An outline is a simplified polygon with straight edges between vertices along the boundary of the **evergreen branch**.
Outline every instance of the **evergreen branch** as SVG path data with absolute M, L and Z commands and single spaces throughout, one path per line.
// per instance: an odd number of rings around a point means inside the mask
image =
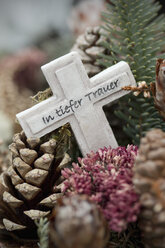
M 48 225 L 49 223 L 47 218 L 40 218 L 40 219 L 35 221 L 35 225 L 36 224 L 38 229 L 37 230 L 39 241 L 38 245 L 39 247 L 40 248 L 48 248 L 49 243 L 48 236 Z
M 108 67 L 123 59 L 129 64 L 137 82 L 141 81 L 145 81 L 149 88 L 150 82 L 155 82 L 155 64 L 157 56 L 163 51 L 165 46 L 162 41 L 162 37 L 165 35 L 164 28 L 165 16 L 156 16 L 161 6 L 153 0 L 112 0 L 111 3 L 107 5 L 107 10 L 103 17 L 104 23 L 103 28 L 107 31 L 105 32 L 106 40 L 101 45 L 106 48 L 107 54 L 105 55 L 100 55 L 99 63 L 105 67 Z M 165 131 L 165 123 L 154 106 L 153 98 L 145 99 L 140 95 L 136 97 L 132 95 L 126 96 L 119 100 L 118 106 L 118 110 L 116 111 L 116 115 L 123 120 L 125 124 L 123 129 L 128 136 L 131 137 L 133 143 L 138 144 L 141 136 L 143 136 L 146 131 L 152 128 L 159 127 Z M 146 95 L 148 90 L 146 89 L 145 93 Z

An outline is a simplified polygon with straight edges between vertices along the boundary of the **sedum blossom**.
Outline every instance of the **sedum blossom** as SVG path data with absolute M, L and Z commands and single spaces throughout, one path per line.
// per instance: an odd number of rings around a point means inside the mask
M 115 149 L 110 148 L 99 149 L 96 153 L 92 152 L 84 158 L 79 158 L 79 164 L 73 163 L 72 169 L 66 168 L 62 171 L 62 174 L 65 179 L 62 190 L 66 195 L 79 194 L 85 194 L 89 196 L 91 200 L 98 204 L 106 219 L 108 223 L 110 229 L 117 232 L 121 232 L 127 228 L 128 223 L 134 222 L 137 220 L 137 216 L 140 210 L 139 198 L 134 189 L 133 182 L 132 183 L 134 161 L 137 154 L 137 147 L 132 145 L 128 145 L 127 147 L 119 147 Z

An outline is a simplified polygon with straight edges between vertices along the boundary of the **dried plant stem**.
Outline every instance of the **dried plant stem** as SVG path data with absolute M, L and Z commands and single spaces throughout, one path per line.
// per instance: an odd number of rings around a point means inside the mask
M 147 85 L 145 81 L 141 82 L 140 83 L 139 81 L 138 86 L 126 86 L 122 87 L 123 90 L 135 92 L 133 93 L 136 97 L 137 96 L 141 93 L 143 93 L 144 97 L 147 98 L 145 97 L 150 98 L 151 96 L 152 93 L 153 95 L 153 83 L 150 83 L 150 85 Z

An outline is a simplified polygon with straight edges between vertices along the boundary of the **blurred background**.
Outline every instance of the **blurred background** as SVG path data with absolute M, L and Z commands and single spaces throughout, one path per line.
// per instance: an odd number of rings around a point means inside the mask
M 100 25 L 101 21 L 101 12 L 103 11 L 105 4 L 105 0 L 60 0 L 62 1 L 56 0 L 13 0 L 0 0 L 0 28 L 1 32 L 0 39 L 0 120 L 0 138 L 6 144 L 10 143 L 14 132 L 18 132 L 20 128 L 15 119 L 16 113 L 28 108 L 33 104 L 30 98 L 39 91 L 48 87 L 47 83 L 41 73 L 40 66 L 56 58 L 69 52 L 78 36 L 83 33 L 86 27 Z
M 39 91 L 49 87 L 40 70 L 40 66 L 52 60 L 69 52 L 78 36 L 84 33 L 86 27 L 101 25 L 101 14 L 105 9 L 106 2 L 110 2 L 110 0 L 37 0 L 0 0 L 0 80 L 0 138 L 6 144 L 10 144 L 13 133 L 19 131 L 19 126 L 15 119 L 16 113 L 28 108 L 33 104 L 30 96 L 34 95 Z M 164 0 L 160 1 L 164 6 Z M 165 11 L 163 6 L 161 12 Z
M 14 52 L 27 47 L 40 44 L 45 41 L 49 38 L 54 38 L 63 36 L 70 35 L 77 33 L 81 33 L 86 25 L 95 24 L 99 21 L 98 13 L 102 8 L 103 0 L 87 0 L 83 1 L 77 0 L 34 0 L 16 0 L 12 1 L 8 0 L 0 0 L 0 14 L 1 18 L 0 25 L 1 34 L 0 43 L 0 49 L 4 52 Z M 90 10 L 90 5 L 92 7 Z

